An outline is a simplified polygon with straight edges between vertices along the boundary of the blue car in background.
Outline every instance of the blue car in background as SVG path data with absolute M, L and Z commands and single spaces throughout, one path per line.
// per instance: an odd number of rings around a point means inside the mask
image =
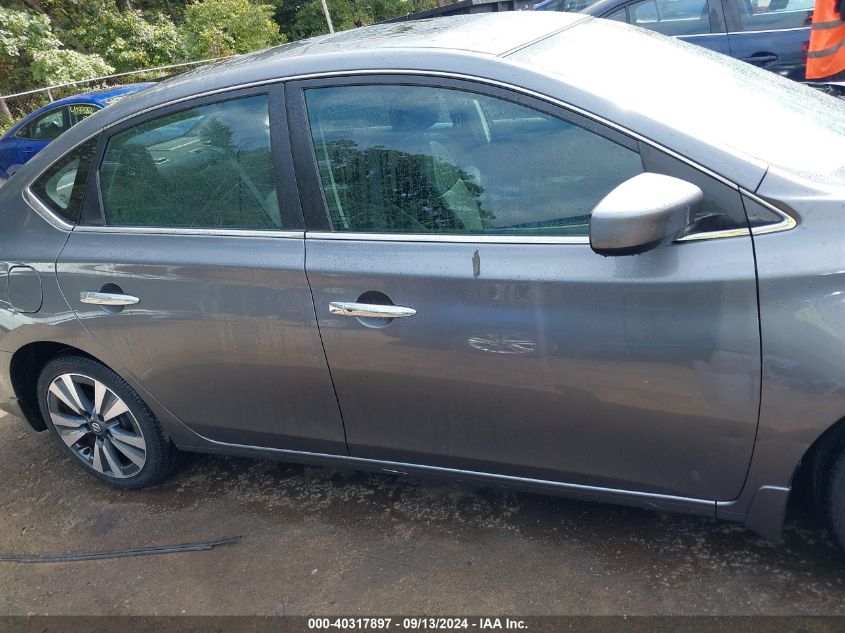
M 59 135 L 88 116 L 128 95 L 153 85 L 148 82 L 127 85 L 73 96 L 58 100 L 31 113 L 19 121 L 0 138 L 0 179 L 7 179 L 19 168 Z
M 805 81 L 806 56 L 814 0 L 544 0 L 534 5 L 534 10 L 580 12 L 599 17 L 626 22 L 694 43 L 748 62 L 798 81 Z

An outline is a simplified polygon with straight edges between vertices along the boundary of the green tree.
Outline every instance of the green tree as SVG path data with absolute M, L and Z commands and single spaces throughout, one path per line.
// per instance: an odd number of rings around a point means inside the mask
M 0 94 L 5 94 L 37 84 L 59 83 L 84 79 L 111 72 L 113 68 L 100 55 L 83 53 L 63 48 L 63 43 L 53 31 L 53 26 L 47 15 L 0 7 Z M 4 100 L 0 99 L 0 119 L 8 119 L 12 117 Z
M 437 0 L 327 0 L 335 30 L 343 30 L 375 23 L 412 12 L 435 6 Z M 275 18 L 290 41 L 327 33 L 328 29 L 322 10 L 320 0 L 275 0 Z
M 76 7 L 72 13 L 66 13 L 61 22 L 65 28 L 64 38 L 68 45 L 82 51 L 99 54 L 119 71 L 127 71 L 169 64 L 186 59 L 186 52 L 182 35 L 175 24 L 161 12 L 155 11 L 144 13 L 137 9 L 129 8 L 119 11 L 112 0 L 88 0 Z
M 280 33 L 278 25 L 273 21 L 274 6 L 264 4 L 254 4 L 246 0 L 201 0 L 186 7 L 183 31 L 188 52 L 194 58 L 218 57 L 233 54 L 249 52 L 287 41 L 285 36 Z

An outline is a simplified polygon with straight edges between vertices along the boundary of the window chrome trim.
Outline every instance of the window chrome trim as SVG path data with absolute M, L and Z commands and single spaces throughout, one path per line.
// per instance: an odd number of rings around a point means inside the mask
M 713 500 L 673 495 L 587 485 L 471 470 L 440 466 L 383 460 L 343 455 L 222 442 L 197 434 L 205 441 L 215 446 L 282 455 L 298 456 L 318 460 L 333 460 L 338 462 L 379 468 L 383 472 L 405 474 L 409 471 L 421 471 L 445 474 L 457 477 L 475 477 L 536 486 L 545 486 L 575 493 L 597 494 L 643 500 L 652 500 L 656 502 L 679 503 L 715 510 L 717 501 Z
M 732 229 L 695 233 L 689 234 L 675 240 L 676 243 L 684 242 L 699 241 L 715 239 L 720 239 L 745 236 L 750 236 L 749 228 L 739 228 L 737 229 Z
M 751 228 L 751 234 L 755 236 L 781 232 L 791 230 L 796 227 L 798 223 L 797 219 L 778 208 L 768 201 L 755 194 L 740 188 L 741 194 L 770 210 L 780 216 L 783 219 L 778 223 L 754 227 Z
M 733 31 L 726 33 L 729 35 L 739 35 L 757 33 L 776 33 L 788 31 L 797 31 L 810 30 L 810 26 L 805 26 L 801 27 L 793 27 L 785 29 L 769 29 L 759 30 L 737 31 Z
M 450 234 L 390 233 L 368 232 L 342 232 L 320 231 L 308 231 L 304 234 L 306 239 L 316 239 L 346 241 L 422 242 L 460 243 L 473 244 L 550 244 L 589 245 L 589 236 L 548 236 L 534 235 L 528 236 L 506 235 Z
M 535 98 L 581 115 L 661 151 L 728 186 L 751 197 L 785 218 L 780 224 L 753 228 L 751 234 L 757 235 L 789 230 L 797 224 L 795 220 L 770 204 L 760 199 L 727 178 L 651 139 L 582 108 L 533 90 L 494 79 L 446 71 L 399 69 L 360 69 L 344 71 L 327 71 L 286 76 L 219 88 L 183 97 L 143 109 L 111 122 L 67 149 L 65 154 L 112 127 L 144 114 L 179 103 L 239 90 L 268 85 L 312 79 L 377 75 L 403 75 L 455 79 L 497 87 Z M 340 238 L 338 233 L 291 231 L 244 231 L 232 230 L 219 233 L 215 230 L 199 229 L 198 235 L 216 235 L 294 237 L 318 237 L 325 239 L 373 240 L 375 236 L 385 241 L 457 242 L 478 243 L 532 243 L 589 244 L 589 237 L 497 236 L 471 236 L 453 235 L 349 233 Z M 49 215 L 38 212 L 58 228 L 69 231 L 74 228 L 56 215 L 39 200 Z M 79 227 L 75 230 L 97 229 L 106 232 L 131 232 L 150 233 L 150 228 L 128 227 L 115 231 L 118 227 Z M 707 234 L 692 234 L 677 241 L 687 241 L 733 237 L 737 235 L 725 235 L 720 231 Z M 25 190 L 50 167 L 52 162 L 30 178 L 26 185 Z M 194 229 L 158 229 L 163 233 L 185 234 Z
M 143 235 L 170 235 L 220 237 L 269 238 L 294 239 L 304 239 L 305 232 L 300 230 L 292 231 L 280 230 L 223 229 L 205 228 L 170 227 L 145 227 L 93 226 L 79 225 L 73 228 L 73 232 L 88 233 L 105 233 Z
M 40 216 L 56 228 L 68 232 L 73 230 L 74 226 L 56 213 L 31 191 L 29 184 L 22 189 L 22 196 L 27 205 Z

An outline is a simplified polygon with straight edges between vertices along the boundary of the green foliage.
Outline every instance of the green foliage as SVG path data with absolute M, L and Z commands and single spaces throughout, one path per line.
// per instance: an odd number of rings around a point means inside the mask
M 113 67 L 108 64 L 98 55 L 81 53 L 75 50 L 63 49 L 54 49 L 47 51 L 37 50 L 32 53 L 32 61 L 30 67 L 31 76 L 37 84 L 52 85 L 87 79 L 108 74 L 114 71 Z
M 80 6 L 66 26 L 66 42 L 81 50 L 100 53 L 104 59 L 119 71 L 127 71 L 168 64 L 183 60 L 187 57 L 182 35 L 175 24 L 161 12 L 143 13 L 136 9 L 117 11 L 111 0 L 90 0 Z
M 91 78 L 111 73 L 138 70 L 180 62 L 249 52 L 288 41 L 326 33 L 328 29 L 319 0 L 0 0 L 0 95 L 24 91 L 42 86 Z M 335 29 L 343 30 L 374 23 L 451 0 L 327 0 Z M 19 116 L 47 101 L 45 95 L 6 100 L 0 99 L 0 130 L 12 116 Z M 157 76 L 133 76 L 127 81 L 140 81 Z
M 0 7 L 0 54 L 9 57 L 23 56 L 33 50 L 51 50 L 61 46 L 61 41 L 52 33 L 50 23 L 47 16 Z
M 371 24 L 416 11 L 436 6 L 436 0 L 327 0 L 334 27 L 338 31 Z M 290 40 L 294 40 L 328 33 L 328 28 L 323 14 L 320 0 L 276 0 L 276 19 Z
M 197 58 L 216 57 L 253 51 L 286 41 L 285 36 L 280 33 L 278 25 L 273 21 L 274 6 L 252 3 L 247 0 L 201 0 L 186 7 L 185 14 L 184 32 L 187 48 L 191 56 Z
M 113 68 L 97 54 L 88 54 L 63 48 L 63 43 L 53 32 L 47 16 L 4 8 L 0 8 L 0 91 L 7 92 L 24 82 L 32 83 L 73 81 L 111 72 Z

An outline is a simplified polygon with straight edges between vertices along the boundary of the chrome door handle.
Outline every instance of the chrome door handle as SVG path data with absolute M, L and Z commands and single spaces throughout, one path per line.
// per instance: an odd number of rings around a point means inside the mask
M 330 313 L 338 316 L 372 318 L 401 318 L 414 316 L 417 312 L 414 308 L 392 305 L 370 304 L 351 302 L 330 302 L 329 307 Z
M 80 301 L 85 304 L 104 306 L 125 306 L 138 304 L 140 299 L 131 295 L 99 292 L 80 292 Z

